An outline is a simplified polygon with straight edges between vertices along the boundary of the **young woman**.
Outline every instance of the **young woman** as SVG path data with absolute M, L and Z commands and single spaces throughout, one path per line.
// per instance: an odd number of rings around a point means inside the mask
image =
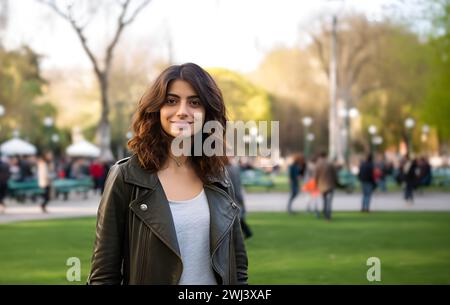
M 197 136 L 201 130 L 194 130 L 194 122 L 200 118 L 202 125 L 209 121 L 216 121 L 225 127 L 226 111 L 221 92 L 210 75 L 199 66 L 190 63 L 168 67 L 156 80 L 140 101 L 133 123 L 134 136 L 127 144 L 134 155 L 118 162 L 110 169 L 98 212 L 96 236 L 91 271 L 88 282 L 94 284 L 247 284 L 247 257 L 239 222 L 239 209 L 235 203 L 233 190 L 225 169 L 227 162 L 226 156 L 196 156 L 197 154 L 177 156 L 172 152 L 171 143 L 176 138 Z

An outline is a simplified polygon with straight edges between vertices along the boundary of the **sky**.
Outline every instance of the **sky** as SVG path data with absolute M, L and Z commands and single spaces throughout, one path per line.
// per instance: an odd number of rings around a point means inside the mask
M 395 0 L 320 0 L 316 1 L 306 0 L 154 0 L 138 15 L 134 23 L 126 28 L 120 42 L 121 46 L 131 50 L 135 48 L 143 48 L 148 51 L 150 56 L 168 58 L 170 53 L 174 63 L 194 62 L 204 67 L 222 67 L 243 72 L 249 72 L 257 68 L 266 53 L 277 46 L 294 46 L 308 41 L 305 33 L 317 22 L 319 14 L 330 17 L 332 12 L 358 11 L 364 13 L 374 20 L 380 19 L 386 12 L 386 7 Z M 27 44 L 44 56 L 42 63 L 44 69 L 51 68 L 91 67 L 89 60 L 83 51 L 76 35 L 68 23 L 48 8 L 34 0 L 15 0 L 10 2 L 9 22 L 5 38 L 5 47 L 14 48 L 22 44 Z M 104 17 L 108 14 L 104 12 L 88 27 L 89 31 L 88 42 L 98 56 L 106 46 L 106 38 L 111 37 L 114 28 L 109 22 L 114 19 Z

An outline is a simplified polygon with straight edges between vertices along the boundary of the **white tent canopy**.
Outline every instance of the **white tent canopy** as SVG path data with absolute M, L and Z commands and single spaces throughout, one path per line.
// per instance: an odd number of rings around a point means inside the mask
M 67 147 L 66 151 L 67 155 L 71 156 L 72 157 L 89 157 L 94 158 L 99 156 L 100 154 L 100 149 L 96 146 L 85 140 L 81 140 Z
M 9 140 L 0 145 L 0 150 L 2 154 L 11 156 L 14 155 L 35 155 L 37 151 L 36 147 L 33 145 L 21 139 L 17 138 L 12 138 L 14 139 Z

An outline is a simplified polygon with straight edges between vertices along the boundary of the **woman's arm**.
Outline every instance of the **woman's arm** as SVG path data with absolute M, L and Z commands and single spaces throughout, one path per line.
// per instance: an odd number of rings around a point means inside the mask
M 127 194 L 123 180 L 122 173 L 118 165 L 114 165 L 109 171 L 104 190 L 98 210 L 96 232 L 96 236 L 92 258 L 90 275 L 88 280 L 88 284 L 121 284 L 122 280 L 122 272 L 121 272 L 123 256 L 123 244 L 125 228 L 125 222 L 127 202 Z

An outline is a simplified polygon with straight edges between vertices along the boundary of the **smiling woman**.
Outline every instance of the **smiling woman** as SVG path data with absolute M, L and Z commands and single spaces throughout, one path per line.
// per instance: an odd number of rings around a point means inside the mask
M 213 78 L 203 69 L 197 65 L 188 62 L 188 64 L 172 66 L 162 72 L 148 91 L 142 96 L 132 125 L 136 135 L 128 142 L 129 149 L 136 154 L 142 167 L 151 171 L 159 171 L 171 156 L 170 145 L 172 140 L 186 130 L 192 135 L 201 131 L 192 129 L 194 125 L 202 127 L 206 122 L 213 121 L 225 126 L 227 121 L 226 110 L 221 92 Z M 223 176 L 223 170 L 228 161 L 225 156 L 208 157 L 204 156 L 195 156 L 189 160 L 199 177 L 204 183 L 208 181 L 208 176 L 217 178 Z M 193 124 L 197 118 L 201 119 L 202 124 Z M 188 158 L 182 158 L 184 162 Z
M 141 99 L 133 122 L 134 136 L 128 144 L 134 155 L 117 163 L 110 170 L 98 212 L 96 238 L 89 284 L 247 284 L 247 256 L 240 227 L 239 210 L 234 199 L 234 192 L 225 169 L 227 162 L 226 156 L 185 155 L 175 156 L 171 150 L 171 144 L 176 138 L 201 136 L 203 124 L 213 121 L 226 126 L 225 107 L 221 92 L 210 75 L 198 65 L 188 64 L 172 66 L 165 70 Z

